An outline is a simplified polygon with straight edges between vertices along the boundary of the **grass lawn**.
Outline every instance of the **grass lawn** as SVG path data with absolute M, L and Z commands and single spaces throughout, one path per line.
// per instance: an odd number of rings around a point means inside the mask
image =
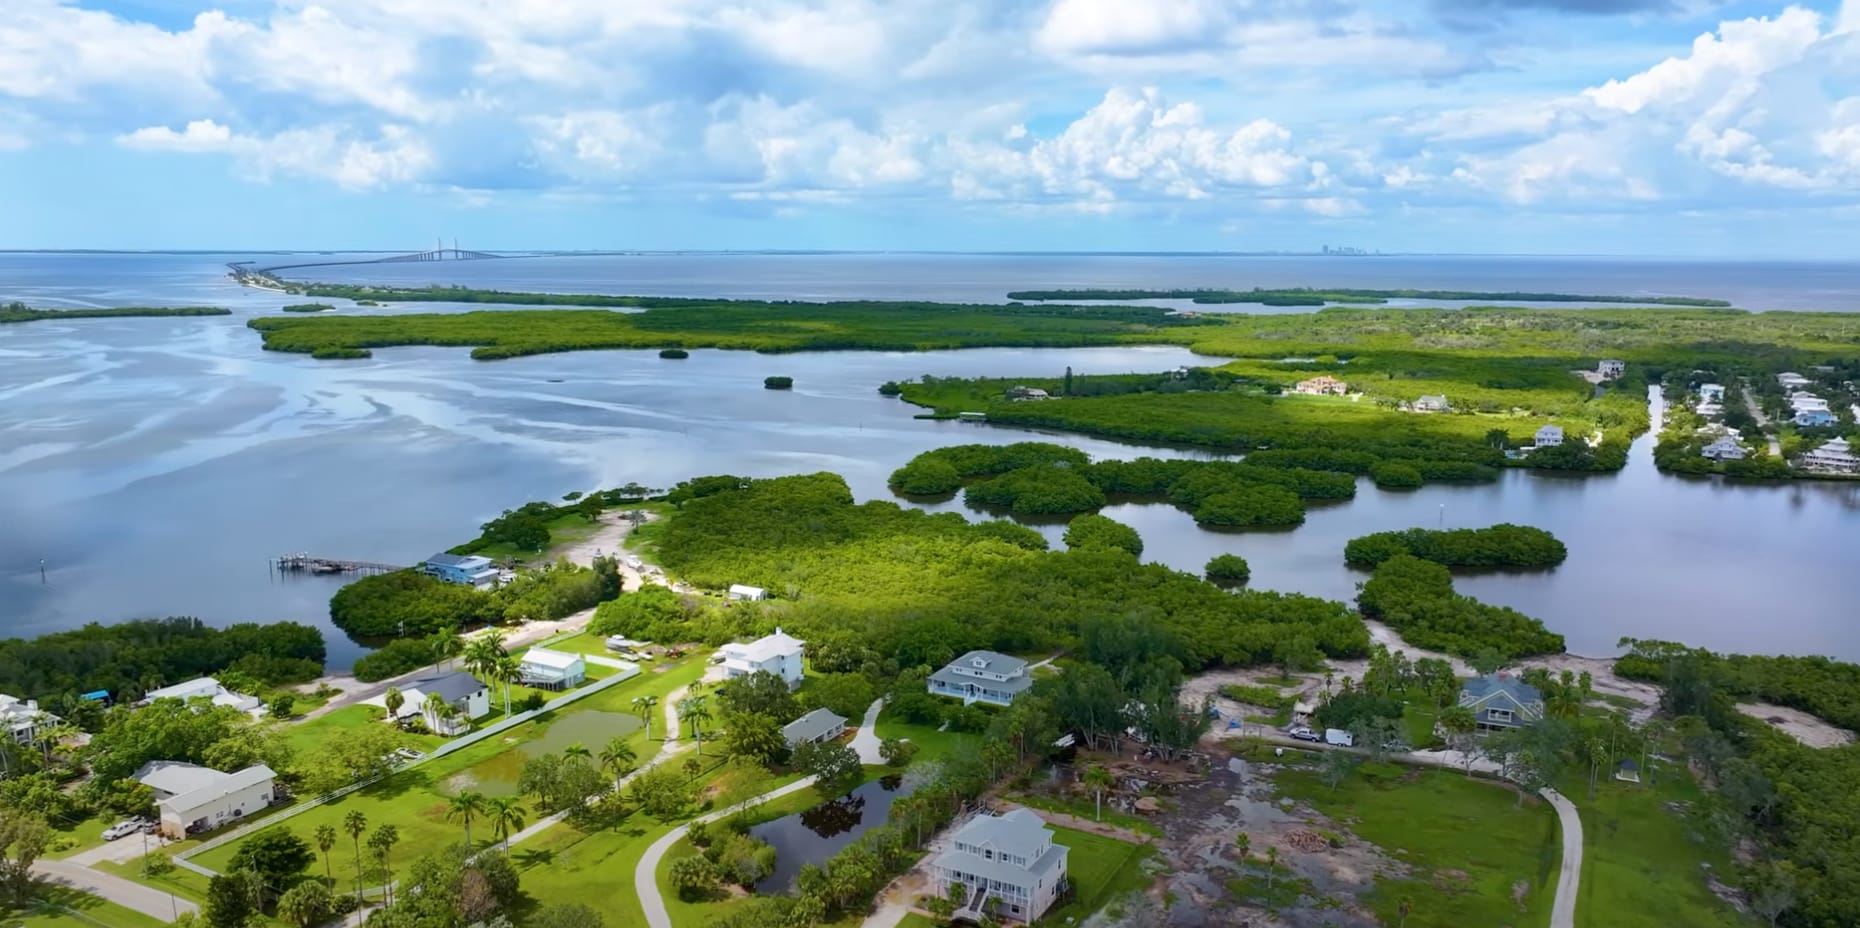
M 609 731 L 624 731 L 642 763 L 657 753 L 661 745 L 665 705 L 650 743 L 629 701 L 639 695 L 664 695 L 699 678 L 704 666 L 701 659 L 689 659 L 665 671 L 644 670 L 641 675 L 522 726 L 443 757 L 414 765 L 366 788 L 303 813 L 280 825 L 307 837 L 322 823 L 338 827 L 351 811 L 361 811 L 371 830 L 384 823 L 394 823 L 401 839 L 393 854 L 398 866 L 463 838 L 462 825 L 445 819 L 449 797 L 466 789 L 510 794 L 527 753 L 521 748 L 555 751 L 578 739 L 597 752 Z M 211 869 L 224 870 L 241 842 L 232 842 L 200 855 L 195 861 Z M 353 844 L 345 835 L 335 855 L 337 867 L 355 867 Z M 364 849 L 364 871 L 370 881 L 380 881 L 381 869 Z M 474 839 L 488 843 L 493 836 L 488 826 L 474 829 Z
M 161 928 L 166 922 L 116 904 L 91 894 L 60 886 L 41 887 L 35 905 L 22 909 L 0 909 L 0 920 L 9 928 L 96 928 L 100 925 L 110 928 Z
M 298 754 L 314 752 L 333 738 L 341 737 L 345 732 L 373 724 L 381 724 L 386 712 L 381 707 L 355 704 L 303 722 L 284 726 L 281 730 L 287 741 Z M 406 745 L 422 751 L 429 751 L 448 740 L 441 736 L 408 734 L 404 736 Z
M 1514 791 L 1447 771 L 1406 771 L 1397 779 L 1372 779 L 1358 773 L 1333 791 L 1313 771 L 1285 769 L 1274 777 L 1281 793 L 1305 801 L 1355 834 L 1415 868 L 1411 879 L 1378 879 L 1375 890 L 1363 899 L 1387 925 L 1399 921 L 1398 904 L 1404 896 L 1414 901 L 1408 928 L 1457 928 L 1469 925 L 1547 926 L 1560 859 L 1559 829 L 1553 809 L 1532 797 L 1519 808 Z M 1513 887 L 1524 882 L 1523 909 L 1513 902 Z
M 1053 826 L 1054 842 L 1068 847 L 1067 872 L 1075 893 L 1073 900 L 1050 910 L 1041 920 L 1047 924 L 1067 924 L 1069 919 L 1081 921 L 1117 897 L 1142 888 L 1148 881 L 1141 868 L 1141 861 L 1154 852 L 1154 846 L 1134 844 L 1071 829 Z
M 550 544 L 540 553 L 519 549 L 507 542 L 500 542 L 485 546 L 474 553 L 500 563 L 507 558 L 513 558 L 526 563 L 546 564 L 553 560 L 553 552 L 559 548 L 585 540 L 601 528 L 578 513 L 569 512 L 557 516 L 546 523 L 550 536 Z
M 919 746 L 914 762 L 939 758 L 947 755 L 961 742 L 967 740 L 980 740 L 977 735 L 940 731 L 934 726 L 911 724 L 895 719 L 888 706 L 882 710 L 875 726 L 875 734 L 881 739 L 906 739 Z
M 95 813 L 82 817 L 69 817 L 52 822 L 52 843 L 54 847 L 62 841 L 70 841 L 70 846 L 45 854 L 51 858 L 62 858 L 103 844 L 102 831 L 121 818 L 107 813 Z
M 129 879 L 163 892 L 171 893 L 181 899 L 200 903 L 204 902 L 207 892 L 209 878 L 177 866 L 158 877 L 144 875 L 141 861 L 120 862 L 102 861 L 92 866 L 96 869 Z M 322 867 L 319 861 L 317 868 Z
M 903 920 L 899 923 L 898 928 L 940 928 L 939 923 L 929 918 L 913 912 L 907 914 Z
M 1010 793 L 1005 797 L 1010 800 L 1033 808 L 1070 814 L 1086 820 L 1097 820 L 1134 831 L 1160 837 L 1164 833 L 1160 827 L 1147 819 L 1119 812 L 1107 805 L 1099 816 L 1096 802 L 1089 796 L 1071 798 L 1040 793 Z
M 1738 914 L 1708 891 L 1700 864 L 1709 863 L 1722 880 L 1731 876 L 1731 862 L 1724 851 L 1693 840 L 1687 821 L 1665 807 L 1668 802 L 1695 802 L 1701 798 L 1700 789 L 1682 768 L 1656 761 L 1657 783 L 1632 784 L 1606 779 L 1599 781 L 1594 799 L 1588 798 L 1586 779 L 1574 777 L 1561 788 L 1578 809 L 1584 825 L 1585 851 L 1577 908 L 1577 924 L 1583 928 L 1662 928 L 1673 925 L 1702 926 L 1747 926 L 1758 922 Z

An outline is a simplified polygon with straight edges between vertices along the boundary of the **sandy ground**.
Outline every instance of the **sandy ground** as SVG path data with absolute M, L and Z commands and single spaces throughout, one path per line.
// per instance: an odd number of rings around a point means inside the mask
M 1855 733 L 1838 727 L 1800 710 L 1764 703 L 1740 703 L 1736 706 L 1740 712 L 1768 723 L 1793 737 L 1806 746 L 1817 748 L 1839 747 L 1854 742 Z

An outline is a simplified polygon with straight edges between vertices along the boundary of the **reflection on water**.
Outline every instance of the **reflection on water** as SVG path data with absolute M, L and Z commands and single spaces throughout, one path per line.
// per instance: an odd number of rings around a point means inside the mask
M 754 888 L 759 893 L 784 892 L 792 888 L 804 864 L 821 864 L 872 827 L 886 823 L 891 804 L 909 793 L 900 791 L 902 776 L 892 775 L 864 784 L 845 795 L 807 810 L 753 827 L 749 834 L 774 846 L 777 853 L 776 868 Z

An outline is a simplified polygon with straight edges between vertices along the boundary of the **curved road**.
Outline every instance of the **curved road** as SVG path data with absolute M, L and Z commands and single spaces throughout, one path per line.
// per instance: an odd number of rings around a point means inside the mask
M 1576 807 L 1554 789 L 1547 788 L 1539 792 L 1556 810 L 1560 823 L 1562 838 L 1562 864 L 1553 904 L 1550 928 L 1575 928 L 1575 913 L 1583 855 L 1584 839 L 1582 825 Z
M 635 889 L 650 928 L 675 928 L 660 894 L 656 880 L 656 872 L 667 851 L 686 834 L 691 823 L 682 825 L 656 840 L 647 850 L 635 870 Z M 809 776 L 752 799 L 746 804 L 751 807 L 812 786 L 816 778 Z M 711 822 L 735 812 L 738 807 L 733 806 L 698 818 L 694 822 Z

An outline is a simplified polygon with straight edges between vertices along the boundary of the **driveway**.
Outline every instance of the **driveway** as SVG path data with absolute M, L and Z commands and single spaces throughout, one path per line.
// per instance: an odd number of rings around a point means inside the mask
M 867 710 L 860 726 L 851 741 L 851 746 L 858 754 L 863 765 L 879 765 L 885 763 L 880 751 L 880 741 L 875 731 L 876 722 L 884 701 L 881 697 L 874 701 Z
M 198 913 L 199 907 L 194 903 L 115 875 L 101 872 L 67 860 L 42 860 L 33 863 L 34 873 L 49 881 L 87 892 L 165 923 L 174 921 L 181 912 Z
M 1560 873 L 1554 899 L 1550 928 L 1575 928 L 1575 912 L 1583 854 L 1584 839 L 1582 825 L 1576 807 L 1554 789 L 1546 788 L 1540 793 L 1556 810 L 1561 827 L 1563 852 Z

